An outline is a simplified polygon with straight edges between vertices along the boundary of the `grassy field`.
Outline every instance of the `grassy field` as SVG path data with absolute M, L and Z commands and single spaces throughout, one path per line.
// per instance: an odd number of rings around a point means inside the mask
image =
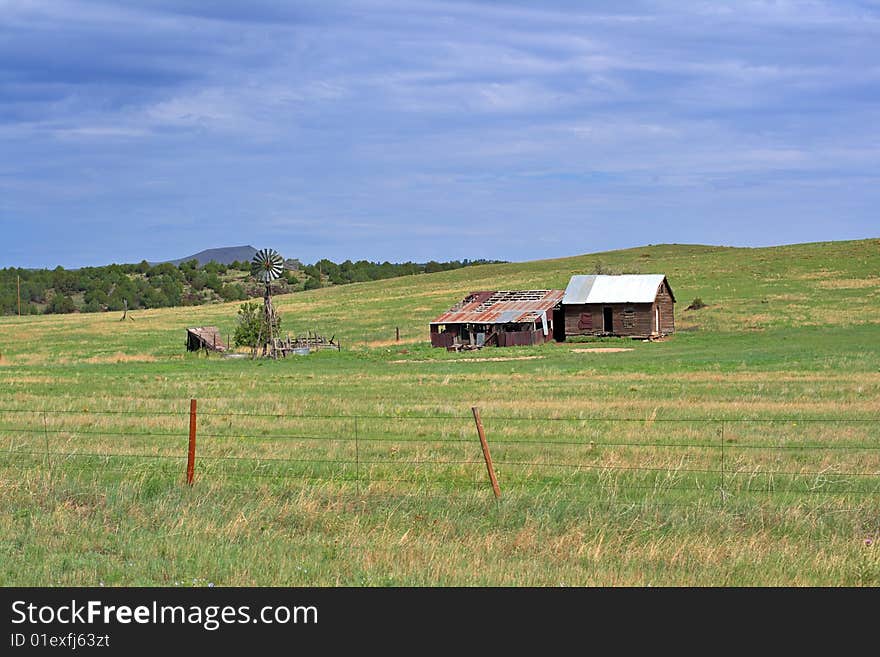
M 296 293 L 275 299 L 286 332 L 336 335 L 344 349 L 274 362 L 185 354 L 185 327 L 210 324 L 232 333 L 237 304 L 135 312 L 133 321 L 119 322 L 119 313 L 0 318 L 0 585 L 475 585 L 879 585 L 880 581 L 880 312 L 880 239 L 755 249 L 662 245 L 562 259 L 481 267 Z M 470 291 L 482 289 L 564 287 L 571 273 L 590 273 L 599 265 L 603 270 L 667 274 L 677 298 L 675 337 L 659 342 L 602 340 L 456 354 L 429 348 L 427 323 Z M 471 406 L 480 407 L 504 495 L 494 502 L 470 413 Z M 183 485 L 190 397 L 199 402 L 199 457 L 194 488 Z M 709 305 L 695 312 L 684 309 L 697 296 Z M 610 346 L 631 350 L 605 354 L 590 349 Z

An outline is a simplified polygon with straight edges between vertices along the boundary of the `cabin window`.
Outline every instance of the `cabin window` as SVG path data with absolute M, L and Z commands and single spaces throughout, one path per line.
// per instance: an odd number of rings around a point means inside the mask
M 634 328 L 635 324 L 635 310 L 632 308 L 625 308 L 623 312 L 622 324 L 623 328 Z

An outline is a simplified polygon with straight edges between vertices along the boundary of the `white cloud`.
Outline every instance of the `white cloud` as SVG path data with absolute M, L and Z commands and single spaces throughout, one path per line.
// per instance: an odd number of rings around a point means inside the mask
M 370 233 L 420 235 L 437 248 L 459 248 L 453 237 L 479 220 L 498 248 L 520 249 L 509 235 L 536 218 L 563 223 L 586 213 L 639 217 L 638 203 L 681 209 L 680 224 L 691 226 L 710 208 L 710 193 L 723 194 L 726 205 L 775 222 L 791 194 L 851 208 L 857 222 L 876 222 L 853 198 L 876 198 L 868 171 L 880 169 L 880 117 L 877 113 L 880 29 L 877 7 L 847 2 L 686 2 L 587 3 L 577 5 L 385 1 L 313 5 L 279 13 L 279 6 L 255 4 L 238 20 L 239 5 L 187 5 L 189 14 L 169 3 L 0 2 L 0 148 L 15 167 L 3 167 L 4 206 L 30 222 L 51 216 L 112 218 L 115 209 L 137 207 L 138 218 L 172 216 L 232 229 L 246 218 L 256 228 L 303 230 L 332 223 L 363 238 L 352 242 L 367 249 Z M 430 225 L 419 234 L 413 222 Z

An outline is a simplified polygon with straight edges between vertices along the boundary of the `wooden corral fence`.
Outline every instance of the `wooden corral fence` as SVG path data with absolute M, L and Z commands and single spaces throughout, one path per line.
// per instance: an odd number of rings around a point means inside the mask
M 307 354 L 313 351 L 324 349 L 330 349 L 341 350 L 340 344 L 334 335 L 328 340 L 325 336 L 309 331 L 307 334 L 298 336 L 293 339 L 289 333 L 286 339 L 282 338 L 276 338 L 273 345 L 275 353 L 279 356 L 284 357 L 289 353 L 300 354 Z

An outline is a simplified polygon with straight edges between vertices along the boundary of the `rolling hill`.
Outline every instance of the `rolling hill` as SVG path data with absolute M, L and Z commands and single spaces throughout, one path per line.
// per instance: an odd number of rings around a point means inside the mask
M 200 266 L 210 262 L 214 262 L 228 265 L 236 261 L 241 262 L 248 262 L 258 250 L 252 246 L 246 245 L 242 246 L 214 248 L 201 251 L 195 254 L 174 260 L 165 261 L 175 265 L 192 260 L 197 260 Z
M 277 295 L 283 332 L 335 334 L 344 348 L 278 360 L 229 359 L 184 351 L 185 327 L 216 324 L 224 334 L 234 328 L 238 303 L 135 311 L 122 323 L 118 312 L 0 318 L 0 433 L 4 438 L 0 472 L 0 527 L 17 541 L 0 548 L 0 585 L 171 585 L 180 582 L 276 586 L 403 585 L 879 585 L 877 502 L 880 486 L 877 440 L 880 375 L 880 240 L 859 240 L 749 249 L 671 244 L 524 263 L 490 265 Z M 571 274 L 595 271 L 666 273 L 677 298 L 677 334 L 659 342 L 600 338 L 613 354 L 581 341 L 456 354 L 428 346 L 428 322 L 474 289 L 563 288 Z M 489 487 L 470 408 L 480 408 L 502 492 L 496 501 Z M 198 400 L 198 458 L 193 487 L 183 484 L 191 399 Z M 708 305 L 698 311 L 683 310 L 696 296 Z
M 283 330 L 298 334 L 311 330 L 337 336 L 350 345 L 378 343 L 392 339 L 398 326 L 404 343 L 427 342 L 428 323 L 472 290 L 564 288 L 572 274 L 597 271 L 628 273 L 666 273 L 676 297 L 676 324 L 679 335 L 696 332 L 721 335 L 765 333 L 777 329 L 815 327 L 847 327 L 880 323 L 880 239 L 802 244 L 763 248 L 739 248 L 693 245 L 657 245 L 549 260 L 476 266 L 456 270 L 338 286 L 275 296 L 275 304 L 284 321 Z M 0 350 L 9 358 L 27 352 L 29 361 L 62 349 L 67 359 L 88 358 L 103 353 L 146 351 L 159 358 L 180 354 L 180 333 L 185 326 L 217 325 L 224 334 L 234 330 L 238 302 L 201 306 L 137 311 L 138 323 L 123 331 L 111 330 L 118 318 L 114 312 L 31 318 L 29 335 L 4 330 Z M 81 342 L 71 338 L 96 331 L 104 334 L 102 342 Z M 696 296 L 701 298 L 707 307 L 697 311 L 684 310 Z M 0 327 L 8 327 L 19 320 L 9 316 L 0 318 Z M 32 340 L 35 331 L 44 339 Z

